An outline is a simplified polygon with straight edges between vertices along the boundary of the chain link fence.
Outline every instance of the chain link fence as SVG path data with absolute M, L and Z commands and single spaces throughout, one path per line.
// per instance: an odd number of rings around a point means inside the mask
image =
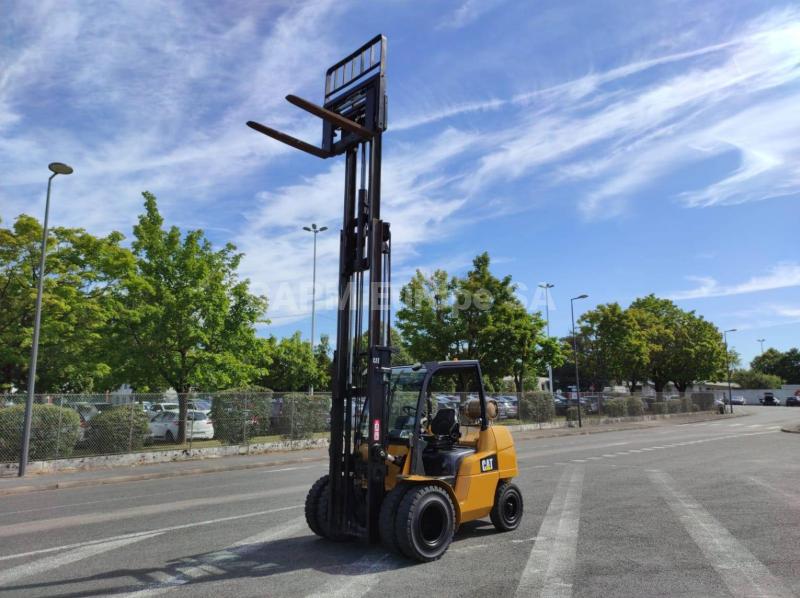
M 146 451 L 185 449 L 292 441 L 327 437 L 330 427 L 330 393 L 224 392 L 223 393 L 90 395 L 62 394 L 41 394 L 34 398 L 29 461 L 72 458 Z M 683 397 L 629 395 L 625 396 L 587 394 L 580 397 L 581 416 L 585 424 L 598 424 L 613 418 L 720 410 L 713 393 L 698 393 Z M 498 406 L 497 424 L 547 423 L 567 426 L 577 419 L 578 399 L 542 392 L 489 393 Z M 26 398 L 24 394 L 0 395 L 0 463 L 13 463 L 19 461 Z M 457 406 L 464 403 L 457 394 L 436 394 L 432 397 L 439 406 Z M 301 443 L 288 442 L 289 449 Z

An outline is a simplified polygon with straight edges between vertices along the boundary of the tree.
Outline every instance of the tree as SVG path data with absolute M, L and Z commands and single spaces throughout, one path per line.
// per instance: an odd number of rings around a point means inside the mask
M 37 391 L 88 392 L 101 385 L 111 370 L 104 347 L 106 322 L 110 319 L 109 297 L 118 277 L 133 261 L 131 253 L 119 245 L 123 235 L 115 232 L 103 238 L 96 237 L 79 228 L 54 227 L 49 231 L 37 373 Z M 27 383 L 28 368 L 37 290 L 42 227 L 36 219 L 26 215 L 20 215 L 11 229 L 0 228 L 0 363 L 0 387 L 24 387 Z
M 751 369 L 780 377 L 787 384 L 800 384 L 800 350 L 796 348 L 789 349 L 785 352 L 781 352 L 773 348 L 770 348 L 762 354 L 753 359 L 751 363 Z
M 291 336 L 278 340 L 272 337 L 268 341 L 272 347 L 270 351 L 272 363 L 269 374 L 263 380 L 263 385 L 277 391 L 306 391 L 319 380 L 317 356 L 312 352 L 310 343 L 301 338 L 301 334 L 298 330 Z
M 664 388 L 671 379 L 671 364 L 672 356 L 670 352 L 675 339 L 677 324 L 680 314 L 679 308 L 670 300 L 658 298 L 653 294 L 637 299 L 629 306 L 628 310 L 648 349 L 648 357 L 646 371 L 647 378 L 653 383 L 656 392 L 662 392 Z
M 422 362 L 447 359 L 475 359 L 480 361 L 483 372 L 490 383 L 499 381 L 503 376 L 512 375 L 519 390 L 524 376 L 532 372 L 540 372 L 548 358 L 555 364 L 561 359 L 558 344 L 543 337 L 544 323 L 539 314 L 529 314 L 515 295 L 516 288 L 510 276 L 499 278 L 491 273 L 489 255 L 485 253 L 473 259 L 473 268 L 463 277 L 452 277 L 440 270 L 427 277 L 418 271 L 408 284 L 401 290 L 401 308 L 397 314 L 397 326 L 411 357 Z
M 156 387 L 171 387 L 181 393 L 179 443 L 185 440 L 186 393 L 193 388 L 212 390 L 246 385 L 258 375 L 265 375 L 263 347 L 255 337 L 255 324 L 261 320 L 267 307 L 266 297 L 250 294 L 248 280 L 240 280 L 237 271 L 241 257 L 230 243 L 220 250 L 214 249 L 201 230 L 190 231 L 183 236 L 175 225 L 165 231 L 154 195 L 144 192 L 145 210 L 134 229 L 133 252 L 136 260 L 122 277 L 114 295 L 113 308 L 117 314 L 113 322 L 114 342 L 118 348 L 119 376 L 133 383 Z
M 744 370 L 740 370 L 733 371 L 732 378 L 733 382 L 737 383 L 741 387 L 747 389 L 774 389 L 778 388 L 782 385 L 782 381 L 780 377 L 772 374 L 768 374 L 754 369 Z
M 333 375 L 332 351 L 330 343 L 330 337 L 324 333 L 320 338 L 320 341 L 314 349 L 314 355 L 316 363 L 316 380 L 313 388 L 323 391 L 331 391 L 331 382 Z

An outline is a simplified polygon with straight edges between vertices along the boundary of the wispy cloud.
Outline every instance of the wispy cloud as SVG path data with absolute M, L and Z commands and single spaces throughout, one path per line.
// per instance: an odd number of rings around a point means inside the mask
M 449 29 L 457 29 L 474 22 L 483 15 L 497 7 L 504 0 L 463 0 L 456 10 L 449 14 L 440 22 L 439 27 Z
M 697 286 L 692 289 L 676 292 L 671 295 L 672 299 L 679 300 L 736 295 L 800 286 L 800 264 L 794 263 L 781 263 L 772 267 L 766 274 L 754 276 L 744 282 L 727 285 L 721 284 L 715 279 L 711 277 L 687 277 L 688 279 L 696 282 Z

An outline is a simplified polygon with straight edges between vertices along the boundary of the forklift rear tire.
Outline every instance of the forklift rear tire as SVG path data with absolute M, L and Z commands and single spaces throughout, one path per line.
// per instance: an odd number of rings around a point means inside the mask
M 504 481 L 500 481 L 497 488 L 495 496 L 495 502 L 490 514 L 491 521 L 497 530 L 502 532 L 515 530 L 520 525 L 523 514 L 523 498 L 519 489 L 515 484 Z
M 312 532 L 319 536 L 324 536 L 323 530 L 319 523 L 318 514 L 320 497 L 327 488 L 329 481 L 329 475 L 324 475 L 313 484 L 307 495 L 305 503 L 305 517 L 308 525 Z
M 379 520 L 379 531 L 382 543 L 387 550 L 391 552 L 397 553 L 401 552 L 398 542 L 395 527 L 398 509 L 402 499 L 410 488 L 408 485 L 401 484 L 397 484 L 384 498 L 381 508 Z
M 397 512 L 395 530 L 398 544 L 402 553 L 409 558 L 422 562 L 436 561 L 445 553 L 452 541 L 455 528 L 455 509 L 447 492 L 441 487 L 434 485 L 411 486 L 400 502 Z

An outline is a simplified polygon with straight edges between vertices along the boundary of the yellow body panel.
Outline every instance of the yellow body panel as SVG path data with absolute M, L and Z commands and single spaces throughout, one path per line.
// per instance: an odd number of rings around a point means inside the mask
M 402 472 L 394 465 L 389 466 L 386 481 L 386 490 L 393 488 L 399 479 L 406 483 L 434 483 L 446 489 L 450 495 L 456 507 L 456 519 L 458 524 L 488 516 L 493 506 L 497 485 L 500 480 L 507 480 L 519 475 L 513 439 L 509 430 L 501 426 L 491 426 L 479 433 L 476 445 L 476 453 L 465 457 L 460 465 L 454 488 L 442 480 L 424 475 L 409 475 L 411 461 L 408 447 L 393 445 L 389 446 L 389 453 L 395 456 L 407 455 Z M 482 471 L 482 461 L 485 466 L 491 461 L 493 468 L 489 471 Z M 492 456 L 497 459 L 492 462 Z

